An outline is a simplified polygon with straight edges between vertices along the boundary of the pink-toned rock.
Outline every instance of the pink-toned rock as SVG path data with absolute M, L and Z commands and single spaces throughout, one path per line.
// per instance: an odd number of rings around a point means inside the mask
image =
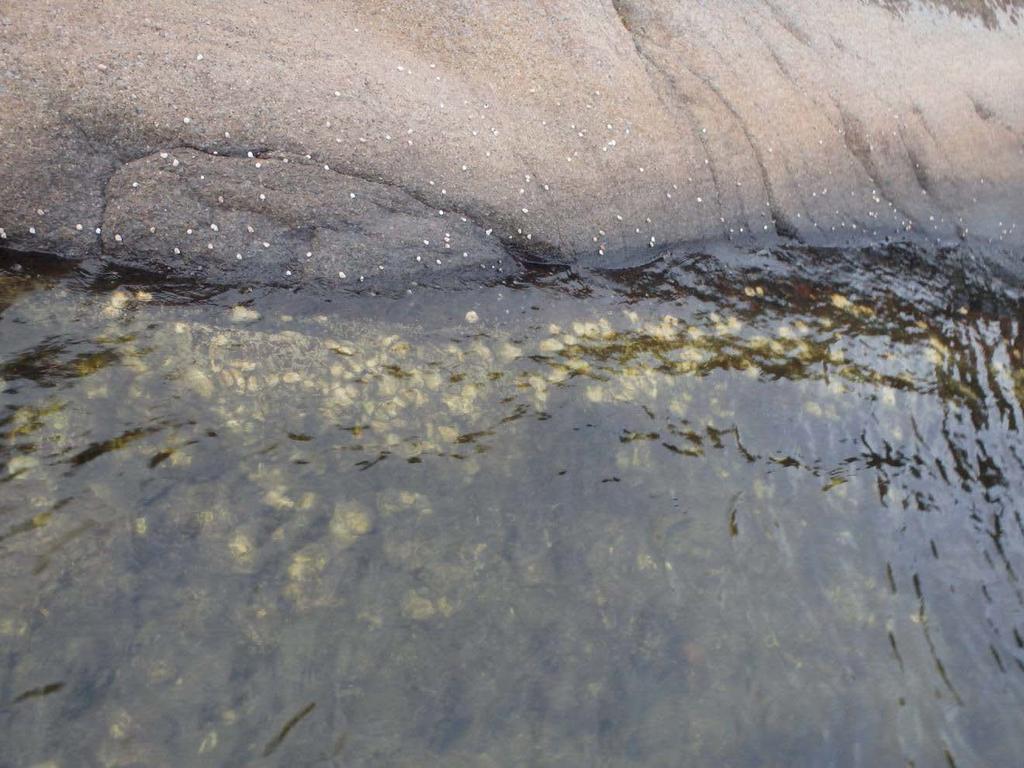
M 1014 0 L 910 3 L 813 0 L 708 3 L 671 0 L 589 0 L 568 4 L 490 0 L 469 5 L 421 0 L 288 3 L 57 0 L 51 3 L 8 3 L 0 12 L 0 214 L 8 248 L 85 255 L 223 282 L 286 282 L 317 278 L 356 281 L 374 269 L 410 282 L 498 273 L 519 260 L 580 259 L 592 264 L 634 264 L 682 242 L 720 238 L 762 243 L 781 236 L 837 244 L 894 237 L 977 237 L 1020 244 L 1024 228 L 1024 37 Z

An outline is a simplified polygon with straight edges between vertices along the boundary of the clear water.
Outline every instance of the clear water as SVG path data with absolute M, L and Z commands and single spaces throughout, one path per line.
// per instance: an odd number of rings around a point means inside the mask
M 702 267 L 585 280 L 565 274 L 473 291 L 371 298 L 273 292 L 192 297 L 70 270 L 34 275 L 7 264 L 0 280 L 0 765 L 569 766 L 1013 765 L 1020 761 L 1024 691 L 1024 443 L 1024 336 L 1018 299 L 998 293 L 946 291 L 947 277 L 927 269 L 789 273 L 773 282 L 771 270 L 701 271 Z

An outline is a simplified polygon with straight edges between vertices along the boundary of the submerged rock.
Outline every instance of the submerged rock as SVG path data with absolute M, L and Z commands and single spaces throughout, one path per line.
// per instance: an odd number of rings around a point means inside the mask
M 349 547 L 361 537 L 369 533 L 372 528 L 372 519 L 365 507 L 357 502 L 343 502 L 335 505 L 335 511 L 330 523 L 330 531 L 343 549 Z
M 544 4 L 494 0 L 474 9 L 419 0 L 388 5 L 358 0 L 340 8 L 301 4 L 282 9 L 230 0 L 197 11 L 186 3 L 90 4 L 62 0 L 44 10 L 24 3 L 4 9 L 0 104 L 0 237 L 16 250 L 86 256 L 223 285 L 324 281 L 329 287 L 449 286 L 498 278 L 519 263 L 571 262 L 618 267 L 645 263 L 685 242 L 720 238 L 755 242 L 794 238 L 815 244 L 874 243 L 887 237 L 980 238 L 1020 245 L 1024 187 L 1024 59 L 1016 0 L 849 3 L 842 0 L 703 4 L 658 0 L 589 0 L 553 12 Z

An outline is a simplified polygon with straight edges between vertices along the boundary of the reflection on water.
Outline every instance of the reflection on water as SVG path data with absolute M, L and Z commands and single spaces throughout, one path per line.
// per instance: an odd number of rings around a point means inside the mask
M 431 322 L 389 322 L 315 300 L 290 317 L 288 296 L 181 304 L 129 287 L 82 290 L 74 280 L 7 273 L 0 281 L 0 765 L 391 765 L 426 766 L 1009 765 L 1023 746 L 1018 725 L 1024 687 L 1024 446 L 1024 337 L 1016 298 L 949 283 L 947 273 L 851 269 L 827 284 L 813 271 L 738 267 L 710 257 L 670 269 L 642 271 L 573 290 L 573 277 L 437 297 Z

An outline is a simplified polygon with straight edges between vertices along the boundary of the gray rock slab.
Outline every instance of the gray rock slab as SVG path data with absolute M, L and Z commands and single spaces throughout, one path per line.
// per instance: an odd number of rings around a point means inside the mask
M 933 2 L 593 0 L 560 4 L 490 0 L 474 3 L 299 0 L 287 5 L 240 2 L 59 0 L 6 3 L 0 10 L 0 217 L 8 247 L 105 258 L 213 280 L 275 282 L 287 271 L 304 276 L 388 271 L 408 283 L 456 266 L 433 248 L 446 230 L 467 254 L 465 275 L 498 271 L 500 246 L 518 258 L 604 264 L 640 263 L 665 249 L 696 240 L 770 241 L 782 237 L 829 245 L 907 237 L 977 239 L 1019 246 L 1024 235 L 1024 35 L 1013 0 Z M 173 234 L 193 220 L 225 223 L 211 254 Z M 197 153 L 172 172 L 156 159 L 186 147 Z M 361 204 L 349 208 L 345 192 L 359 184 L 377 184 Z M 430 221 L 429 210 L 457 211 L 463 228 Z M 279 184 L 268 204 L 256 204 L 251 193 L 270 183 Z M 264 253 L 243 236 L 264 232 Z M 433 255 L 435 271 L 414 259 Z M 141 185 L 135 193 L 123 185 L 131 177 Z M 266 158 L 258 173 L 247 160 Z
M 177 276 L 185 275 L 220 284 L 320 282 L 343 287 L 371 287 L 399 282 L 450 287 L 465 281 L 494 280 L 516 266 L 498 240 L 455 211 L 431 208 L 401 189 L 335 171 L 325 164 L 277 156 L 225 157 L 185 147 L 161 152 L 122 165 L 108 182 L 102 230 L 102 249 L 114 263 Z

